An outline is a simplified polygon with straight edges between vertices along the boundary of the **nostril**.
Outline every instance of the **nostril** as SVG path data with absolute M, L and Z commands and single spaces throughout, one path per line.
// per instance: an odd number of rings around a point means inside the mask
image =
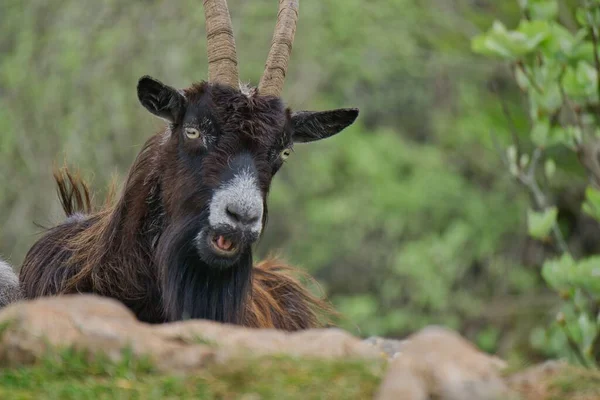
M 228 217 L 232 221 L 236 223 L 247 225 L 254 225 L 259 221 L 261 216 L 259 212 L 255 212 L 255 210 L 251 209 L 238 208 L 235 204 L 230 204 L 226 206 L 225 211 Z
M 231 205 L 228 205 L 226 208 L 226 212 L 227 216 L 237 222 L 240 222 L 241 219 L 239 215 L 236 211 L 237 210 L 233 209 Z

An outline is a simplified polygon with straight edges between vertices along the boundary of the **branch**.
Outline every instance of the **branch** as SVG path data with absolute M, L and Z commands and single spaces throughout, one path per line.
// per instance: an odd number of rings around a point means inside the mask
M 561 95 L 563 101 L 567 106 L 569 110 L 573 115 L 574 118 L 577 125 L 581 129 L 582 136 L 586 134 L 586 131 L 580 114 L 575 108 L 575 107 L 567 95 L 564 88 L 562 84 L 562 73 L 559 79 L 559 87 Z M 580 147 L 581 141 L 575 144 Z
M 540 148 L 536 148 L 533 153 L 531 161 L 527 171 L 523 171 L 522 167 L 518 164 L 519 160 L 517 157 L 517 172 L 515 176 L 518 182 L 522 184 L 529 192 L 532 196 L 535 204 L 537 208 L 542 209 L 546 208 L 548 204 L 547 197 L 541 189 L 536 179 L 536 170 L 542 155 L 542 151 Z M 559 248 L 562 253 L 570 254 L 570 251 L 557 222 L 554 222 L 552 229 L 552 233 Z M 491 132 L 492 140 L 506 168 L 510 170 L 509 162 L 502 151 L 495 136 L 494 132 Z
M 519 68 L 521 70 L 532 86 L 539 94 L 543 93 L 543 90 L 539 85 L 534 79 L 533 77 L 522 64 L 518 63 L 515 68 Z
M 584 367 L 589 368 L 590 366 L 576 341 L 573 337 L 564 320 L 562 322 L 558 320 L 558 324 L 561 328 L 567 339 L 568 344 L 572 351 L 575 355 L 578 360 Z
M 537 207 L 544 210 L 548 205 L 547 198 L 539 186 L 536 177 L 536 170 L 543 151 L 539 148 L 535 148 L 527 173 L 524 174 L 520 169 L 517 178 L 533 195 Z M 561 251 L 570 255 L 570 251 L 557 223 L 556 221 L 551 228 L 556 241 Z

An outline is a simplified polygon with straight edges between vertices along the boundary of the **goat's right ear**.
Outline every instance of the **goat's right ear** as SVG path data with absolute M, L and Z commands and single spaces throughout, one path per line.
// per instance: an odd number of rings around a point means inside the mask
M 180 92 L 173 88 L 164 84 L 157 80 L 149 76 L 144 76 L 138 81 L 137 90 L 138 98 L 141 104 L 149 111 L 153 114 L 171 123 L 175 123 L 183 114 L 185 107 L 185 98 Z

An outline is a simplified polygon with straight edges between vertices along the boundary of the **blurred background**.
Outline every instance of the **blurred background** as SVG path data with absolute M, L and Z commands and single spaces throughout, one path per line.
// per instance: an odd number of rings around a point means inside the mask
M 356 124 L 334 138 L 310 145 L 300 145 L 275 180 L 270 199 L 270 223 L 258 250 L 261 257 L 274 250 L 315 276 L 337 308 L 345 315 L 344 327 L 359 335 L 401 337 L 428 324 L 443 324 L 459 330 L 486 350 L 530 360 L 551 355 L 536 339 L 555 314 L 559 299 L 543 285 L 539 270 L 548 248 L 526 237 L 527 194 L 511 181 L 491 140 L 492 133 L 501 141 L 509 137 L 508 125 L 495 91 L 509 99 L 516 125 L 523 124 L 527 115 L 510 76 L 499 63 L 472 54 L 469 41 L 498 18 L 511 27 L 520 17 L 517 1 L 475 0 L 303 0 L 284 98 L 293 110 L 359 107 L 362 112 Z M 178 88 L 206 78 L 205 31 L 201 0 L 158 1 L 74 0 L 33 1 L 2 0 L 0 8 L 0 253 L 18 269 L 26 252 L 45 227 L 61 222 L 62 216 L 51 175 L 53 166 L 65 162 L 83 172 L 101 201 L 112 178 L 120 184 L 145 140 L 162 127 L 162 122 L 145 111 L 136 99 L 136 79 L 146 73 Z M 241 78 L 256 84 L 262 73 L 276 17 L 276 0 L 229 0 L 237 43 Z M 588 236 L 598 231 L 578 212 L 585 181 L 567 178 L 554 185 L 560 214 L 572 223 L 571 247 L 580 252 L 596 251 Z

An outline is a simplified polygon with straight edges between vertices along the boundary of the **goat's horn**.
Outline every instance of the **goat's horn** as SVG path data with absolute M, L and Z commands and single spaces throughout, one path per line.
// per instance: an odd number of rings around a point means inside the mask
M 207 41 L 208 69 L 208 78 L 209 82 L 222 84 L 239 89 L 239 82 L 236 49 L 231 20 L 226 0 L 203 0 L 205 17 Z
M 279 97 L 283 89 L 284 82 L 295 34 L 298 17 L 299 4 L 298 0 L 279 0 L 279 8 L 277 21 L 268 57 L 265 66 L 265 70 L 261 78 L 258 89 L 259 95 L 270 95 Z

